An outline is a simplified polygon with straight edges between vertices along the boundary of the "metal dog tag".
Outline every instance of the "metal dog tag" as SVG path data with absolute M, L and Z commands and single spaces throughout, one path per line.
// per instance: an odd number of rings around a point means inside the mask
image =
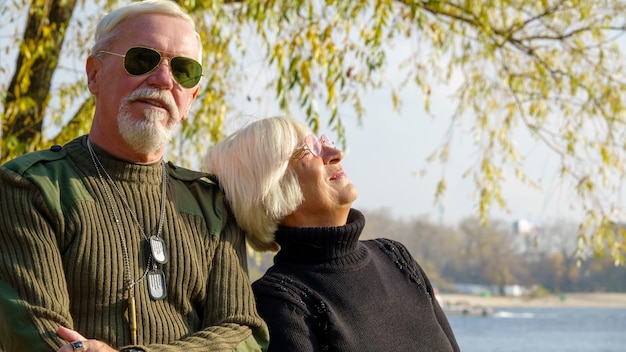
M 156 300 L 161 300 L 165 298 L 167 294 L 166 291 L 165 276 L 164 272 L 156 268 L 151 270 L 150 270 L 147 276 L 148 289 L 151 299 Z
M 155 236 L 151 236 L 149 239 L 150 248 L 152 255 L 153 260 L 157 263 L 164 264 L 168 262 L 168 257 L 167 252 L 164 241 L 162 238 Z

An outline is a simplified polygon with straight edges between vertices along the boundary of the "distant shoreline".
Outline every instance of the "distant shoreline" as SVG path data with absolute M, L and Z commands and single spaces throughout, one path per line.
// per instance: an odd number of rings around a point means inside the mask
M 626 293 L 565 293 L 561 295 L 552 294 L 544 297 L 522 297 L 500 296 L 484 296 L 465 294 L 440 294 L 440 302 L 452 304 L 463 304 L 473 306 L 478 306 L 491 308 L 508 307 L 568 307 L 591 308 L 626 308 Z

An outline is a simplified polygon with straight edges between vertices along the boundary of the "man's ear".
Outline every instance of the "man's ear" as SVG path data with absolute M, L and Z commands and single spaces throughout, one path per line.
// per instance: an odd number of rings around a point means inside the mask
M 189 112 L 190 109 L 193 102 L 197 96 L 199 92 L 200 87 L 196 87 L 195 90 L 195 92 L 189 98 L 185 112 L 182 117 L 181 120 L 183 120 L 183 121 L 187 119 Z
M 89 90 L 93 95 L 97 95 L 99 91 L 99 86 L 98 75 L 101 65 L 101 61 L 92 55 L 90 55 L 86 61 L 86 70 L 88 82 L 88 86 Z

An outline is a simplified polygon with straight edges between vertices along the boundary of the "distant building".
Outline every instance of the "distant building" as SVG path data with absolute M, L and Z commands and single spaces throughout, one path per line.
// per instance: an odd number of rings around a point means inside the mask
M 539 253 L 537 251 L 539 240 L 541 234 L 542 228 L 538 223 L 534 222 L 525 219 L 521 219 L 513 222 L 513 233 L 519 236 L 519 239 L 521 247 L 521 252 L 526 254 L 527 260 L 532 261 L 538 260 Z
M 457 283 L 453 285 L 457 289 L 456 293 L 465 294 L 484 296 L 491 296 L 493 295 L 498 296 L 502 295 L 507 296 L 517 297 L 525 295 L 530 291 L 527 287 L 516 284 L 506 285 L 503 287 L 499 287 L 496 285 L 485 285 L 479 284 L 461 283 Z
M 536 234 L 539 230 L 539 225 L 525 219 L 521 219 L 516 221 L 513 223 L 513 231 L 515 234 L 522 235 L 532 235 Z
M 490 295 L 499 294 L 497 286 L 493 285 L 487 285 L 464 283 L 455 283 L 454 285 L 458 293 L 464 294 L 481 295 L 485 296 Z
M 523 286 L 515 284 L 516 285 L 507 285 L 503 287 L 503 291 L 502 294 L 505 296 L 510 296 L 517 297 L 525 295 L 529 292 L 529 289 Z

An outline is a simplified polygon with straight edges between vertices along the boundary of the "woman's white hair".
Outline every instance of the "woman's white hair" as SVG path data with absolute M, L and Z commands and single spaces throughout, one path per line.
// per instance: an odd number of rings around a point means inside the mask
M 296 174 L 288 166 L 293 152 L 312 131 L 308 126 L 292 118 L 280 117 L 271 117 L 252 122 L 213 147 L 208 152 L 205 165 L 209 171 L 217 176 L 229 202 L 239 226 L 245 231 L 248 242 L 252 248 L 261 251 L 277 251 L 279 247 L 274 239 L 274 234 L 280 221 L 295 210 L 302 203 L 303 197 Z
M 195 30 L 196 26 L 194 21 L 176 2 L 169 0 L 146 0 L 131 3 L 118 8 L 104 16 L 97 25 L 94 36 L 94 44 L 91 50 L 92 55 L 98 55 L 100 51 L 110 49 L 113 43 L 123 35 L 132 35 L 132 33 L 123 33 L 121 24 L 139 15 L 146 14 L 161 14 L 184 19 Z M 199 34 L 196 32 L 199 50 L 198 62 L 202 62 L 202 46 Z

